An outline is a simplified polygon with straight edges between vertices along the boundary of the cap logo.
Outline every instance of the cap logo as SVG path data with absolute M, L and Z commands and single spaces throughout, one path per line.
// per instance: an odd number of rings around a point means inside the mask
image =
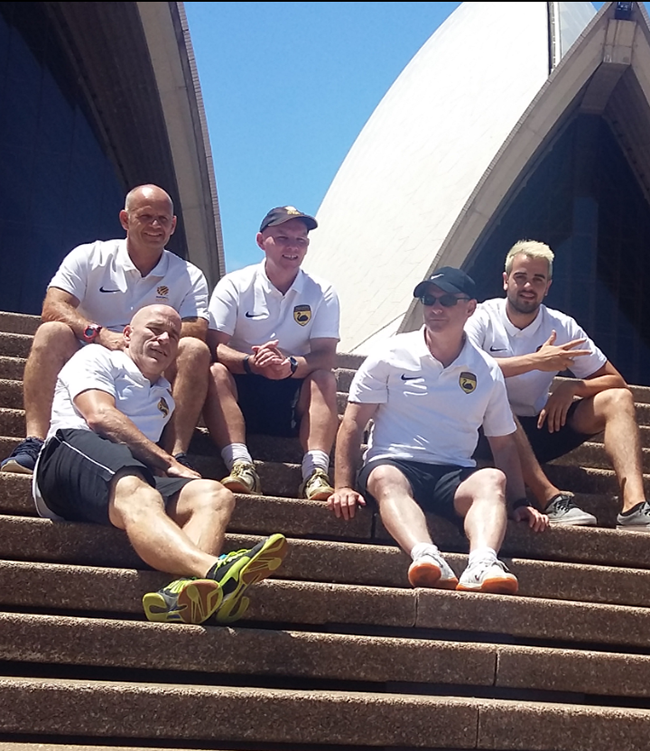
M 157 407 L 164 417 L 167 417 L 169 413 L 169 406 L 164 397 L 161 397 L 161 398 L 157 404 Z
M 442 274 L 436 274 L 431 276 L 430 275 L 430 280 L 436 279 L 441 277 L 444 275 Z
M 465 371 L 460 373 L 459 380 L 459 384 L 462 390 L 467 394 L 472 393 L 476 388 L 477 384 L 477 380 L 476 375 L 467 371 Z
M 286 205 L 285 210 L 288 214 L 301 215 L 301 212 L 296 209 L 295 207 L 291 206 L 287 206 Z
M 294 307 L 293 314 L 294 319 L 299 325 L 304 326 L 308 324 L 311 318 L 312 314 L 311 309 L 309 305 L 298 305 Z

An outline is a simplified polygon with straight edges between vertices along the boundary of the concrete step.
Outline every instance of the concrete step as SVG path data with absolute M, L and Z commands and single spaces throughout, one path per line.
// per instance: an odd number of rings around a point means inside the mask
M 197 627 L 122 620 L 16 613 L 0 613 L 0 659 L 54 665 L 105 667 L 107 654 L 111 654 L 111 667 L 140 670 L 193 672 L 193 683 L 214 682 L 214 676 L 239 675 L 320 681 L 421 684 L 432 688 L 442 685 L 522 689 L 553 693 L 568 692 L 604 697 L 650 697 L 650 656 L 621 653 L 502 644 L 487 644 L 425 639 L 248 628 Z
M 314 628 L 331 632 L 354 632 L 374 636 L 383 633 L 396 633 L 428 639 L 450 638 L 480 642 L 521 640 L 535 646 L 572 645 L 582 649 L 591 645 L 611 651 L 639 651 L 647 654 L 650 611 L 645 607 L 445 591 L 287 580 L 271 578 L 249 589 L 250 607 L 238 625 L 251 624 L 294 626 L 306 632 Z M 168 583 L 169 577 L 158 572 L 57 564 L 0 561 L 3 583 L 0 600 L 4 613 L 14 609 L 77 615 L 144 619 L 141 603 L 143 593 L 156 590 Z
M 0 312 L 0 332 L 24 334 L 29 335 L 33 335 L 41 321 L 40 316 L 36 316 L 24 314 L 7 312 Z
M 0 378 L 5 379 L 22 381 L 23 377 L 26 358 L 0 356 Z
M 32 336 L 20 333 L 0 333 L 0 354 L 6 357 L 28 358 L 27 357 L 31 348 Z
M 646 539 L 638 540 L 641 536 L 595 530 L 551 530 L 542 536 L 534 536 L 512 526 L 502 549 L 507 562 L 520 581 L 520 596 L 613 603 L 640 606 L 650 605 L 650 565 Z M 122 532 L 114 529 L 73 523 L 52 523 L 46 520 L 0 517 L 0 558 L 9 561 L 34 561 L 91 566 L 146 568 L 131 548 Z M 281 529 L 290 539 L 290 550 L 277 576 L 287 579 L 408 588 L 407 573 L 409 559 L 393 544 L 378 544 L 378 540 L 363 542 L 300 539 L 269 514 L 267 524 L 275 531 Z M 448 526 L 446 540 L 442 520 L 434 520 L 435 528 L 443 533 L 435 536 L 452 567 L 459 576 L 466 566 L 466 543 Z M 225 547 L 226 551 L 250 546 L 259 540 L 250 530 L 259 531 L 261 524 L 249 523 L 244 519 L 231 525 Z M 565 560 L 575 554 L 575 550 L 582 552 L 586 563 L 570 563 Z M 292 506 L 291 502 L 274 505 L 286 517 Z M 635 553 L 644 565 L 619 559 Z M 515 541 L 518 535 L 526 535 L 529 549 L 524 553 L 525 540 Z M 249 519 L 255 516 L 253 508 L 244 515 Z M 599 549 L 603 551 L 602 561 L 595 560 Z M 24 540 L 30 540 L 29 548 L 25 549 Z M 627 542 L 633 536 L 636 547 Z M 244 534 L 236 532 L 238 528 L 245 530 Z
M 51 736 L 136 739 L 140 738 L 189 739 L 200 741 L 296 744 L 305 749 L 310 744 L 330 744 L 348 748 L 352 746 L 404 748 L 509 749 L 553 749 L 557 751 L 604 751 L 645 749 L 650 718 L 648 710 L 448 696 L 444 697 L 372 692 L 349 692 L 183 685 L 22 677 L 0 678 L 0 686 L 7 708 L 0 717 L 0 733 L 23 733 L 28 723 L 32 734 Z M 341 719 L 354 716 L 354 723 Z

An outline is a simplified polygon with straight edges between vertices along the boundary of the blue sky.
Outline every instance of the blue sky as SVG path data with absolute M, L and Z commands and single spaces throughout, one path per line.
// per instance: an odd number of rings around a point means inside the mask
M 417 51 L 460 3 L 447 2 L 185 2 L 186 9 L 206 111 L 215 168 L 228 272 L 262 258 L 254 239 L 263 215 L 273 206 L 289 204 L 314 215 L 345 156 L 378 103 Z

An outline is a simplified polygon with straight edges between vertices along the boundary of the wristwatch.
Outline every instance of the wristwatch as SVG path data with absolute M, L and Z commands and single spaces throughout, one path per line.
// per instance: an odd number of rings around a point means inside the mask
M 298 367 L 298 363 L 297 359 L 293 356 L 289 356 L 288 360 L 289 360 L 291 372 L 290 377 L 294 375 Z
M 90 324 L 83 330 L 83 340 L 87 343 L 93 343 L 97 338 L 103 326 L 96 324 Z

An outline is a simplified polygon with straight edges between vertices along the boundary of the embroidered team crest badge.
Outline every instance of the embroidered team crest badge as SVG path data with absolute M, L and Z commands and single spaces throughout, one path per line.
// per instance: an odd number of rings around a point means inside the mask
M 293 314 L 294 319 L 299 325 L 304 326 L 310 321 L 312 313 L 309 305 L 298 305 L 294 307 Z
M 157 296 L 163 298 L 167 298 L 169 294 L 169 289 L 166 285 L 162 285 L 157 287 Z
M 466 394 L 470 394 L 476 389 L 477 381 L 475 374 L 465 371 L 460 373 L 459 380 L 459 384 L 461 388 Z
M 167 417 L 169 413 L 169 406 L 164 397 L 161 397 L 161 398 L 157 404 L 157 407 L 164 417 Z

